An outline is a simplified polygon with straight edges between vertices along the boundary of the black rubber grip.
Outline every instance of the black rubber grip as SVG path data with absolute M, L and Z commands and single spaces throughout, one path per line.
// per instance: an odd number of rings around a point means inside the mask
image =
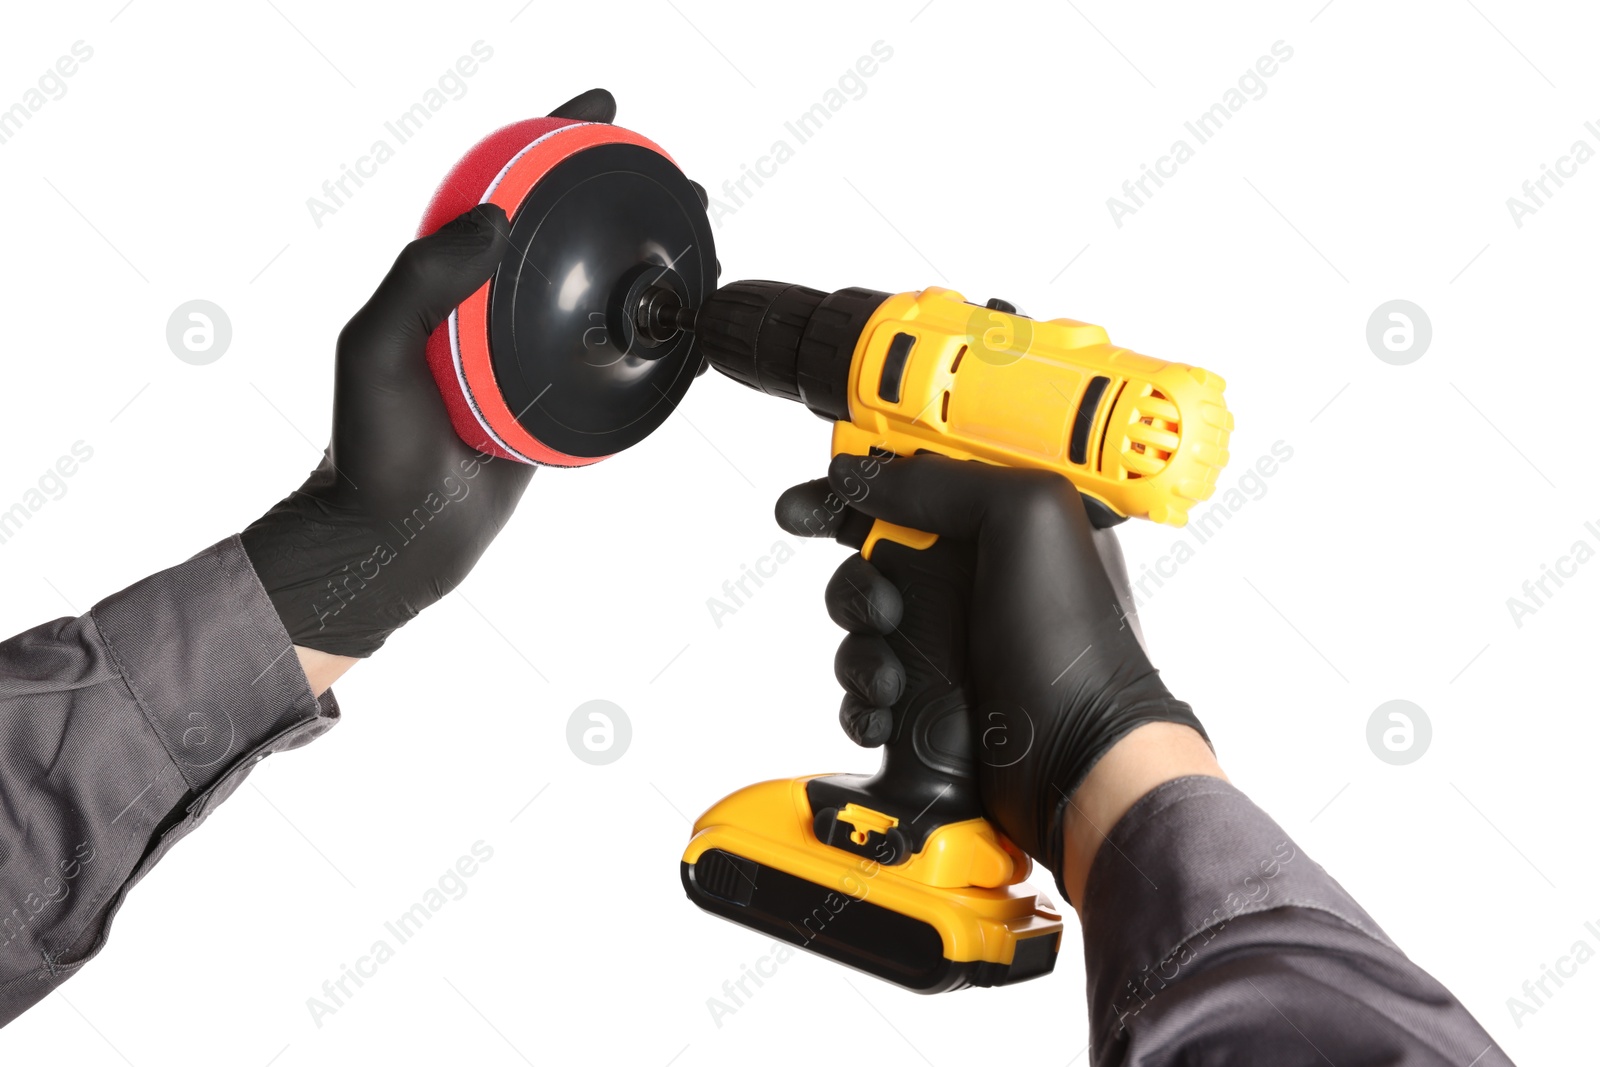
M 819 839 L 886 864 L 899 863 L 920 850 L 928 835 L 942 825 L 981 816 L 973 765 L 972 704 L 966 687 L 967 620 L 973 572 L 973 551 L 970 545 L 943 537 L 926 550 L 913 549 L 896 542 L 878 541 L 869 560 L 900 591 L 905 606 L 899 626 L 885 638 L 905 668 L 906 682 L 900 701 L 892 708 L 894 722 L 881 767 L 875 776 L 835 775 L 813 779 L 807 786 Z M 886 834 L 871 834 L 866 842 L 853 842 L 833 824 L 833 814 L 851 801 L 898 819 L 898 825 Z

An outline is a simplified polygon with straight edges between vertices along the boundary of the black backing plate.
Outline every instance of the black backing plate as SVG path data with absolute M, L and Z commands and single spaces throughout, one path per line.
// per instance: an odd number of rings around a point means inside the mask
M 604 144 L 585 149 L 557 164 L 534 185 L 511 221 L 511 246 L 492 280 L 488 326 L 495 377 L 508 406 L 528 433 L 555 450 L 582 458 L 611 455 L 641 441 L 667 418 L 686 392 L 701 362 L 692 336 L 686 332 L 650 351 L 651 360 L 625 351 L 607 328 L 606 310 L 614 288 L 629 270 L 644 263 L 672 266 L 689 289 L 687 305 L 696 308 L 716 286 L 716 260 L 710 223 L 689 180 L 664 156 L 635 144 Z

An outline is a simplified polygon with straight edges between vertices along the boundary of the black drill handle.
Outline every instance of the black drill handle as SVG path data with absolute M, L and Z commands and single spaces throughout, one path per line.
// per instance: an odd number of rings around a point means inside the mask
M 974 703 L 968 685 L 968 626 L 976 557 L 974 545 L 950 538 L 936 538 L 926 548 L 927 535 L 875 520 L 848 506 L 833 521 L 833 531 L 839 542 L 863 549 L 863 555 L 901 594 L 903 608 L 898 624 L 884 638 L 904 668 L 905 683 L 900 697 L 890 709 L 892 721 L 880 768 L 874 775 L 836 774 L 811 778 L 805 786 L 818 840 L 885 865 L 902 864 L 921 852 L 930 835 L 941 827 L 982 817 L 974 766 Z M 808 515 L 789 515 L 790 520 L 810 528 Z
M 912 815 L 922 812 L 916 831 L 929 830 L 946 822 L 975 817 L 980 813 L 973 766 L 973 704 L 967 685 L 967 641 L 975 557 L 972 544 L 943 537 L 921 550 L 883 538 L 868 548 L 871 564 L 900 591 L 904 607 L 900 623 L 885 639 L 904 666 L 906 682 L 901 698 L 893 707 L 892 733 L 885 745 L 882 767 L 871 783 L 872 792 L 894 798 L 898 806 L 912 806 Z

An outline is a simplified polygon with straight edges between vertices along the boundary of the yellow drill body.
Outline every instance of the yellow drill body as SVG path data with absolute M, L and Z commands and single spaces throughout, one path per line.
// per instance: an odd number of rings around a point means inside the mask
M 1223 401 L 1224 379 L 1201 368 L 1158 360 L 1111 344 L 1104 328 L 1064 318 L 1042 321 L 967 303 L 953 290 L 934 287 L 889 297 L 860 333 L 848 381 L 850 420 L 835 423 L 832 453 L 864 454 L 876 447 L 904 456 L 926 451 L 999 465 L 1053 470 L 1070 479 L 1081 493 L 1100 502 L 1117 515 L 1183 526 L 1191 506 L 1210 497 L 1227 458 L 1232 418 Z M 930 536 L 902 530 L 892 538 L 917 547 L 932 543 Z

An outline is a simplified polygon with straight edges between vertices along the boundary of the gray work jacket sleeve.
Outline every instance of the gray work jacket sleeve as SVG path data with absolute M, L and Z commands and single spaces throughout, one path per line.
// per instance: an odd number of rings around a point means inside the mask
M 334 725 L 340 715 L 331 694 L 313 697 L 290 640 L 236 536 L 107 598 L 82 617 L 57 619 L 0 643 L 0 1026 L 10 1021 L 71 976 L 104 945 L 113 916 L 130 890 L 161 857 L 236 789 L 256 762 L 271 753 L 303 745 Z
M 1092 1064 L 1153 1066 L 1207 1063 L 1270 1064 L 1281 1067 L 1363 1064 L 1503 1067 L 1510 1060 L 1448 990 L 1405 956 L 1351 896 L 1240 790 L 1218 778 L 1186 777 L 1167 783 L 1145 795 L 1115 826 L 1093 861 L 1082 906 L 1091 1026 Z

